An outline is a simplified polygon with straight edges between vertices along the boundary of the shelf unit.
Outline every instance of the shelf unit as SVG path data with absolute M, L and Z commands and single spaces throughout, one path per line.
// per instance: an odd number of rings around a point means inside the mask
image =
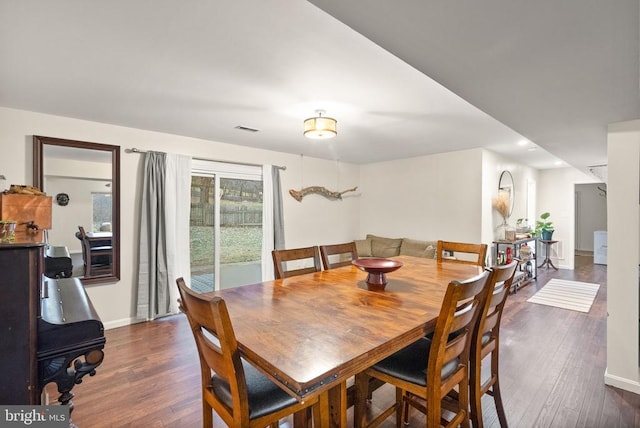
M 498 253 L 509 247 L 513 249 L 513 258 L 520 258 L 520 249 L 523 244 L 527 244 L 531 251 L 531 256 L 525 260 L 521 260 L 512 286 L 513 292 L 516 292 L 518 288 L 526 285 L 531 281 L 536 279 L 537 275 L 537 264 L 536 260 L 537 256 L 537 237 L 530 237 L 511 241 L 493 241 L 494 252 L 493 257 L 494 264 L 498 259 Z M 530 241 L 534 244 L 529 245 Z

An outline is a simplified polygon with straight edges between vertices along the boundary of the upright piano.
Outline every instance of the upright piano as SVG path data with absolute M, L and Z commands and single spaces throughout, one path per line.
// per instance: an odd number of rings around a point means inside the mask
M 44 276 L 44 242 L 16 242 L 0 244 L 0 344 L 0 366 L 3 370 L 0 381 L 0 405 L 40 405 L 43 386 L 51 382 L 55 382 L 61 395 L 58 399 L 63 404 L 72 405 L 72 387 L 81 382 L 85 374 L 93 375 L 103 359 L 103 351 L 105 343 L 104 328 L 80 280 L 76 278 L 48 278 Z

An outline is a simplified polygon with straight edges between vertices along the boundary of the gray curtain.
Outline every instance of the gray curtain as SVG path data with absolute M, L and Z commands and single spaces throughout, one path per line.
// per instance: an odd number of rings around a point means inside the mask
M 166 159 L 166 153 L 156 152 L 147 152 L 145 156 L 144 179 L 140 223 L 140 233 L 138 287 L 137 304 L 137 318 L 148 320 L 168 313 L 170 306 L 170 281 L 168 277 L 168 266 L 166 236 L 166 220 L 164 211 Z
M 274 225 L 274 249 L 284 249 L 285 247 L 284 225 L 283 210 L 283 201 L 281 187 L 280 172 L 280 168 L 274 166 L 272 169 L 273 195 Z

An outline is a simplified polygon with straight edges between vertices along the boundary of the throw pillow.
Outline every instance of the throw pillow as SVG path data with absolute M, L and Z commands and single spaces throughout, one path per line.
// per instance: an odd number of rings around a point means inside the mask
M 397 239 L 380 237 L 373 235 L 367 235 L 367 239 L 371 239 L 371 252 L 374 257 L 391 257 L 399 255 L 400 251 L 400 247 L 402 243 L 402 239 Z
M 368 239 L 364 239 L 362 240 L 356 240 L 354 241 L 358 255 L 358 257 L 371 257 L 372 255 L 372 241 Z
M 425 249 L 423 257 L 429 258 L 432 259 L 436 259 L 437 244 L 435 245 L 430 245 Z
M 435 246 L 433 241 L 425 241 L 403 238 L 399 254 L 402 255 L 433 258 L 435 254 Z M 431 246 L 433 249 L 433 253 L 427 251 Z

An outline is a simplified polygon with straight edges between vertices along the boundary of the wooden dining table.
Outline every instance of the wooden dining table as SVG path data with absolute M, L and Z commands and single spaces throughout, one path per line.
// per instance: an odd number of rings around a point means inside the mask
M 226 301 L 240 350 L 246 359 L 293 396 L 302 401 L 313 395 L 319 395 L 321 427 L 346 427 L 347 394 L 346 380 L 422 337 L 433 330 L 448 283 L 454 280 L 461 280 L 480 274 L 483 268 L 472 265 L 449 263 L 438 263 L 432 259 L 404 256 L 393 257 L 404 264 L 401 268 L 387 275 L 388 283 L 383 291 L 369 291 L 365 282 L 367 274 L 352 265 L 320 272 L 211 292 L 209 296 L 220 296 Z

